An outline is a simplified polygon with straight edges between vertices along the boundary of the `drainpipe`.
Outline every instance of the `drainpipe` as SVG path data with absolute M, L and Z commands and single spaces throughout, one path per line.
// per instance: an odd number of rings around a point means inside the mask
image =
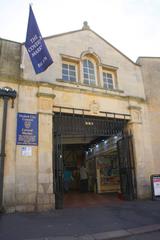
M 14 107 L 13 104 L 16 97 L 16 91 L 8 87 L 3 87 L 5 88 L 0 88 L 0 98 L 4 99 L 3 100 L 3 112 L 2 127 L 1 144 L 0 161 L 0 211 L 4 210 L 3 209 L 3 191 L 4 173 L 4 169 L 5 155 L 6 157 L 5 150 L 6 132 L 7 119 L 7 115 L 8 103 L 9 99 L 12 99 L 12 108 Z

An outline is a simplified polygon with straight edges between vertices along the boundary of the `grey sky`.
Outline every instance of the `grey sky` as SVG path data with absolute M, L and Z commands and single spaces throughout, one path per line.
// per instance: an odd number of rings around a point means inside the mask
M 92 30 L 96 32 L 134 61 L 136 61 L 138 56 L 160 56 L 160 49 L 159 45 L 160 41 L 160 33 L 159 29 L 160 23 L 160 0 L 78 0 L 32 0 L 33 6 L 33 10 L 43 37 L 61 33 L 74 30 L 81 29 L 83 21 L 87 21 Z M 11 40 L 21 42 L 25 41 L 29 10 L 29 3 L 32 1 L 26 0 L 0 0 L 0 7 L 1 12 L 0 17 L 0 37 Z

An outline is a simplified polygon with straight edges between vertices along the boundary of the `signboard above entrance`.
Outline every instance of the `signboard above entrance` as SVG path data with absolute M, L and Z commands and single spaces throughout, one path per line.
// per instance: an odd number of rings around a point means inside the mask
M 18 113 L 17 116 L 17 126 L 16 143 L 18 145 L 28 145 L 37 146 L 38 144 L 38 115 L 36 114 L 22 113 Z

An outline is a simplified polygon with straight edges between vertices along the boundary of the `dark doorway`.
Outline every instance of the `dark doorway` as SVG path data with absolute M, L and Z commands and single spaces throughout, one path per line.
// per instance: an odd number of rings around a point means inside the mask
M 134 186 L 130 191 L 130 199 L 126 193 L 127 189 L 124 185 L 126 184 L 122 175 L 121 167 L 122 159 L 126 158 L 121 155 L 127 145 L 127 141 L 121 142 L 121 139 L 125 139 L 124 130 L 127 126 L 128 120 L 125 115 L 123 116 L 116 117 L 116 113 L 109 117 L 95 117 L 82 114 L 68 114 L 59 112 L 54 114 L 53 122 L 54 128 L 54 162 L 53 160 L 54 181 L 55 205 L 56 209 L 60 209 L 64 207 L 64 173 L 65 175 L 64 169 L 68 169 L 68 176 L 72 176 L 73 178 L 69 186 L 68 193 L 72 192 L 76 193 L 80 191 L 80 167 L 84 162 L 87 166 L 88 174 L 87 190 L 95 194 L 107 193 L 120 191 L 124 199 L 131 200 L 135 198 L 135 194 L 131 193 L 136 190 L 135 179 L 134 166 L 132 166 L 132 171 L 127 170 L 127 182 L 129 189 L 131 186 L 131 181 Z M 131 148 L 127 148 L 127 161 L 133 161 L 133 150 L 131 153 Z

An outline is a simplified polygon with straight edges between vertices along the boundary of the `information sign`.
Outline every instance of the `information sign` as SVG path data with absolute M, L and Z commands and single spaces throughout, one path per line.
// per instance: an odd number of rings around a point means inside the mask
M 38 115 L 36 114 L 22 113 L 18 113 L 17 116 L 17 129 L 16 144 L 19 145 L 30 145 L 34 146 L 38 145 Z
M 22 146 L 21 150 L 22 156 L 28 157 L 32 156 L 32 147 L 30 146 Z
M 151 180 L 152 194 L 152 199 L 155 200 L 160 200 L 160 175 L 153 175 L 151 176 Z

